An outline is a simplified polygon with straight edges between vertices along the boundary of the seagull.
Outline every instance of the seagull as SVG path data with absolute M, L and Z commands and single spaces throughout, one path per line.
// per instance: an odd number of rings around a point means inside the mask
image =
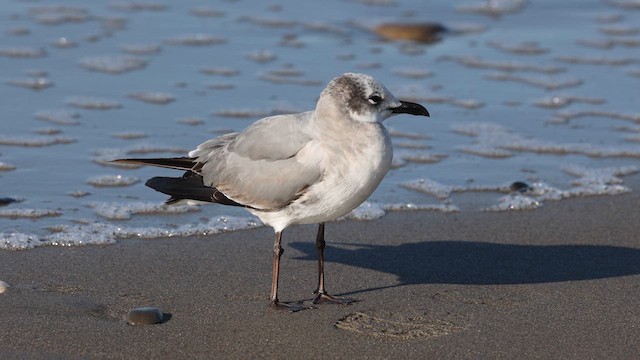
M 259 120 L 243 130 L 205 141 L 185 157 L 169 158 L 119 159 L 114 161 L 120 163 L 156 166 L 186 171 L 181 177 L 154 177 L 146 182 L 146 186 L 170 196 L 166 204 L 203 202 L 242 207 L 275 230 L 270 304 L 273 308 L 294 311 L 307 309 L 298 303 L 281 302 L 278 297 L 278 283 L 281 257 L 283 250 L 281 243 L 283 230 L 296 224 L 318 224 L 316 243 L 318 262 L 318 284 L 312 303 L 327 303 L 348 304 L 359 300 L 329 295 L 326 291 L 324 273 L 325 223 L 345 215 L 363 203 L 375 190 L 391 167 L 393 150 L 389 133 L 383 125 L 385 119 L 398 114 L 429 116 L 427 109 L 420 104 L 396 99 L 384 85 L 368 74 L 346 73 L 333 79 L 321 93 L 314 110 L 296 114 L 270 116 Z

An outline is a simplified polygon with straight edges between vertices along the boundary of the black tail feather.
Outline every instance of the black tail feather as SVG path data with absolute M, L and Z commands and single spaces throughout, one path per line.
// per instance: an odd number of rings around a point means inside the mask
M 178 178 L 170 177 L 155 177 L 148 180 L 145 185 L 157 191 L 172 196 L 167 200 L 167 204 L 171 204 L 183 200 L 192 200 L 217 203 L 234 206 L 249 207 L 236 202 L 228 198 L 214 187 L 204 185 L 202 176 L 191 171 L 187 171 L 183 176 Z
M 113 160 L 113 162 L 130 164 L 143 165 L 148 165 L 169 168 L 183 170 L 192 170 L 197 163 L 196 163 L 194 158 L 186 157 L 179 157 L 177 158 L 143 158 L 121 159 Z

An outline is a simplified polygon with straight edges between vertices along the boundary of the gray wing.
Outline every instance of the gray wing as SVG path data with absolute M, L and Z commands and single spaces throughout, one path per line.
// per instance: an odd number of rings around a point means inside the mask
M 319 180 L 322 174 L 321 163 L 305 161 L 302 150 L 313 142 L 306 130 L 311 113 L 302 114 L 273 116 L 258 121 L 240 133 L 229 134 L 206 142 L 190 153 L 202 166 L 199 172 L 203 177 L 204 184 L 216 188 L 233 201 L 259 209 L 276 209 L 288 204 L 302 195 L 307 188 Z

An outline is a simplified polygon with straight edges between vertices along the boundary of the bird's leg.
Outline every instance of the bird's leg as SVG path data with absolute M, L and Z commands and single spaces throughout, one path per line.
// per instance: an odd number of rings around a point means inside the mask
M 326 292 L 324 278 L 324 250 L 325 246 L 324 233 L 324 223 L 320 223 L 316 239 L 316 248 L 318 256 L 318 287 L 314 292 L 315 296 L 313 302 L 314 304 L 323 303 L 348 304 L 359 301 L 360 300 L 349 298 L 343 298 L 330 295 Z
M 300 311 L 308 308 L 297 304 L 292 304 L 280 302 L 277 295 L 278 290 L 279 270 L 280 260 L 281 256 L 284 251 L 281 245 L 282 232 L 280 231 L 275 233 L 275 240 L 273 249 L 274 257 L 273 262 L 272 279 L 272 283 L 270 297 L 270 303 L 272 308 L 283 310 L 287 310 L 293 312 Z

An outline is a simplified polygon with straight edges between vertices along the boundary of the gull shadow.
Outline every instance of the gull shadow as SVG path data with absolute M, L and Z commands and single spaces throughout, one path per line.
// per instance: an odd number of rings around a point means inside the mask
M 640 250 L 623 247 L 592 245 L 520 245 L 465 241 L 427 241 L 423 242 L 397 245 L 335 244 L 339 246 L 327 246 L 325 253 L 325 261 L 359 267 L 396 275 L 401 285 L 416 284 L 467 284 L 472 285 L 549 283 L 555 282 L 596 279 L 640 274 Z M 302 242 L 294 242 L 289 245 L 306 254 L 298 259 L 306 260 L 317 260 L 314 244 Z

